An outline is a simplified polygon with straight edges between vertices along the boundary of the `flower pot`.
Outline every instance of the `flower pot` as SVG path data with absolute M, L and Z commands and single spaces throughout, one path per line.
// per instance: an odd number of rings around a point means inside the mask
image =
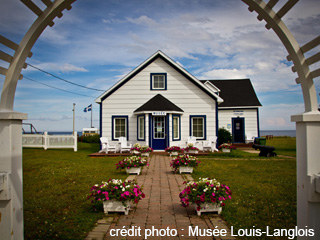
M 170 156 L 178 156 L 178 152 L 172 152 L 171 151 Z
M 198 150 L 188 150 L 188 153 L 191 154 L 198 154 Z
M 135 150 L 131 151 L 131 153 L 135 155 L 139 155 L 141 153 L 139 151 Z
M 130 202 L 128 201 L 125 202 L 125 206 L 121 201 L 113 200 L 109 200 L 107 201 L 103 201 L 104 213 L 108 214 L 108 212 L 124 212 L 125 215 L 128 215 L 130 208 Z
M 231 152 L 231 149 L 223 148 L 222 147 L 222 152 L 229 153 Z
M 149 157 L 149 154 L 151 153 L 147 152 L 145 153 L 141 153 L 141 156 L 144 156 Z
M 141 167 L 134 167 L 130 168 L 126 168 L 126 173 L 129 174 L 135 174 L 140 175 L 141 169 Z
M 216 213 L 220 214 L 222 210 L 222 206 L 221 208 L 220 204 L 212 203 L 202 203 L 200 206 L 200 210 L 197 210 L 197 206 L 198 207 L 195 203 L 194 206 L 195 208 L 197 212 L 198 217 L 199 216 L 201 216 L 201 213 L 206 212 L 218 212 Z
M 179 168 L 179 172 L 180 174 L 183 173 L 190 173 L 190 175 L 193 171 L 193 167 L 184 166 L 180 166 Z

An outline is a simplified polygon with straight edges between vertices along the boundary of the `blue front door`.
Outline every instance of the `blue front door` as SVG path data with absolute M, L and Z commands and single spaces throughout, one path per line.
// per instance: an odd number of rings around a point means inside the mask
M 232 128 L 233 142 L 236 143 L 240 143 L 245 142 L 245 135 L 244 122 L 244 118 L 239 118 L 239 117 L 237 118 L 232 118 Z
M 152 136 L 151 135 L 152 141 L 152 148 L 155 150 L 164 150 L 167 146 L 167 133 L 166 116 L 153 116 L 152 119 L 152 128 L 151 132 Z

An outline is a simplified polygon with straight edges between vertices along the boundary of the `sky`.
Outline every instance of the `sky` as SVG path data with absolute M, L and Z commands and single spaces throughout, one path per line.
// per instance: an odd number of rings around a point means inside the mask
M 26 62 L 46 72 L 39 71 L 29 65 L 22 73 L 26 77 L 18 82 L 13 110 L 29 114 L 24 122 L 33 124 L 38 131 L 73 131 L 73 106 L 75 102 L 75 129 L 79 131 L 91 125 L 91 113 L 82 111 L 91 103 L 93 107 L 92 122 L 94 127 L 99 127 L 99 105 L 94 102 L 96 98 L 158 50 L 163 52 L 200 80 L 210 79 L 233 79 L 250 78 L 260 102 L 264 106 L 259 109 L 261 130 L 295 130 L 295 123 L 291 123 L 290 116 L 304 112 L 304 105 L 301 87 L 295 81 L 297 74 L 291 71 L 292 63 L 285 60 L 288 54 L 280 40 L 273 31 L 265 28 L 265 21 L 257 21 L 257 13 L 248 11 L 248 6 L 239 0 L 83 0 L 77 0 L 70 11 L 64 10 L 62 18 L 56 18 L 54 26 L 46 28 L 32 49 L 33 55 Z M 284 16 L 283 21 L 301 46 L 320 35 L 320 7 L 319 0 L 301 0 Z M 37 16 L 18 0 L 0 0 L 0 34 L 13 41 L 19 43 Z M 314 79 L 317 93 L 320 93 L 320 80 Z M 286 1 L 280 0 L 274 9 L 279 10 Z M 44 6 L 40 0 L 32 0 L 43 10 Z M 0 50 L 12 54 L 8 49 L 0 45 Z M 1 91 L 5 77 L 0 75 Z M 0 66 L 7 67 L 6 63 L 0 60 Z M 86 87 L 75 86 L 61 79 Z

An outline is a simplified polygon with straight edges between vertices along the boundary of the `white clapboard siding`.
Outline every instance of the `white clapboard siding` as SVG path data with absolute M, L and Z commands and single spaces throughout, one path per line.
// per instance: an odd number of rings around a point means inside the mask
M 249 134 L 254 136 L 258 136 L 258 124 L 257 113 L 257 109 L 237 109 L 237 111 L 243 111 L 241 115 L 237 115 L 234 111 L 235 110 L 219 110 L 219 128 L 223 127 L 228 130 L 232 133 L 232 122 L 232 118 L 240 117 L 245 118 L 245 135 Z M 231 127 L 231 128 L 227 129 L 228 123 Z
M 169 127 L 170 145 L 179 145 L 184 142 L 185 142 L 189 135 L 189 115 L 206 115 L 207 121 L 207 137 L 216 135 L 216 112 L 215 101 L 213 98 L 203 91 L 195 84 L 191 82 L 160 58 L 158 58 L 109 96 L 102 102 L 102 135 L 112 139 L 111 124 L 111 117 L 117 115 L 127 115 L 129 123 L 129 141 L 133 143 L 137 141 L 137 117 L 133 112 L 156 95 L 160 94 L 182 109 L 184 112 L 181 118 L 181 142 L 176 141 L 172 142 L 172 119 L 170 114 Z M 150 90 L 150 73 L 167 73 L 167 90 L 158 91 Z M 146 140 L 147 142 L 149 137 L 148 126 L 149 122 L 146 117 Z

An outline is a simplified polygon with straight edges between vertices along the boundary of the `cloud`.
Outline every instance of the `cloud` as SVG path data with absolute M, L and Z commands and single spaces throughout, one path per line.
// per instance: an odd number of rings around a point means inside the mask
M 128 22 L 129 22 L 140 25 L 146 25 L 152 27 L 150 26 L 154 26 L 157 25 L 156 21 L 155 21 L 152 19 L 144 15 L 141 16 L 137 18 L 131 18 L 129 17 L 127 18 Z
M 42 70 L 50 72 L 50 71 L 55 72 L 69 73 L 76 72 L 87 72 L 89 71 L 85 68 L 73 65 L 74 64 L 66 63 L 62 64 L 50 62 L 45 62 L 47 63 L 42 63 L 34 64 L 34 66 Z M 27 71 L 36 71 L 34 70 L 40 71 L 36 69 L 29 66 Z

